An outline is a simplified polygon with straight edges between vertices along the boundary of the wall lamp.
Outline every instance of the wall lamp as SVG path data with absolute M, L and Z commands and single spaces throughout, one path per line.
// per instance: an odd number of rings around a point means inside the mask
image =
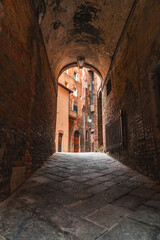
M 84 65 L 85 59 L 84 57 L 78 57 L 77 60 L 77 64 L 79 68 L 79 69 L 83 69 Z

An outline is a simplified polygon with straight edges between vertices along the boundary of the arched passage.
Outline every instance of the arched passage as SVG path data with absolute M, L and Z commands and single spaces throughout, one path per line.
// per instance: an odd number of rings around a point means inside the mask
M 83 152 L 98 151 L 99 144 L 98 133 L 99 135 L 98 122 L 98 95 L 101 88 L 102 82 L 100 77 L 94 72 L 90 69 L 86 68 L 80 69 L 78 67 L 74 67 L 66 70 L 61 74 L 58 80 L 58 89 L 57 112 L 56 135 L 57 137 L 59 129 L 64 129 L 64 144 L 67 144 L 69 146 L 67 152 L 74 152 L 74 132 L 78 131 L 81 137 L 79 144 L 79 152 Z M 56 137 L 56 146 L 58 141 Z M 69 119 L 69 124 L 67 123 Z
M 0 239 L 18 239 L 81 239 L 159 239 L 159 200 L 160 187 L 158 183 L 139 175 L 109 156 L 95 153 L 72 154 L 64 153 L 54 154 L 53 159 L 49 158 L 55 151 L 56 114 L 63 121 L 65 111 L 69 113 L 68 100 L 70 92 L 67 88 L 67 84 L 62 88 L 66 91 L 66 98 L 61 97 L 63 109 L 62 115 L 57 109 L 58 77 L 65 69 L 73 65 L 77 67 L 78 59 L 84 59 L 84 66 L 98 73 L 102 79 L 101 87 L 92 82 L 91 88 L 102 92 L 96 100 L 94 105 L 91 97 L 91 112 L 95 111 L 94 106 L 102 106 L 102 111 L 98 112 L 100 117 L 99 121 L 94 118 L 92 114 L 88 115 L 87 104 L 81 109 L 88 129 L 84 129 L 84 138 L 76 125 L 74 132 L 74 152 L 80 152 L 80 142 L 86 141 L 85 151 L 89 151 L 89 128 L 95 138 L 96 145 L 99 138 L 97 132 L 93 132 L 91 123 L 102 125 L 104 151 L 120 159 L 123 163 L 144 174 L 160 180 L 160 71 L 159 67 L 160 53 L 160 0 L 27 0 L 0 0 L 0 201 L 4 200 L 20 186 L 27 178 L 47 161 L 46 165 L 27 182 L 23 189 L 6 204 L 0 206 L 2 212 L 0 226 Z M 74 115 L 72 119 L 77 118 L 78 109 L 74 98 L 73 105 Z M 59 150 L 68 151 L 68 144 L 65 149 L 61 143 L 62 135 L 59 135 Z M 75 98 L 79 97 L 77 88 L 73 86 Z M 69 131 L 64 131 L 63 138 L 68 138 Z M 89 86 L 87 83 L 84 92 L 88 93 Z M 69 119 L 67 117 L 66 124 L 68 128 Z M 90 72 L 91 81 L 94 73 Z M 59 130 L 63 130 L 63 122 Z M 77 82 L 77 72 L 74 78 Z
M 102 0 L 98 1 L 72 1 L 65 0 L 61 1 L 46 1 L 46 11 L 42 21 L 41 26 L 43 36 L 52 71 L 56 79 L 58 79 L 59 72 L 66 66 L 77 62 L 77 57 L 83 57 L 86 64 L 92 66 L 100 72 L 104 80 L 106 77 L 114 51 L 130 11 L 135 0 L 121 1 L 110 0 L 106 2 Z
M 0 177 L 1 181 L 0 200 L 4 199 L 12 192 L 28 177 L 51 155 L 55 152 L 55 135 L 57 96 L 57 82 L 60 72 L 67 66 L 77 63 L 78 57 L 83 57 L 87 66 L 95 67 L 102 77 L 102 110 L 103 140 L 104 151 L 109 151 L 106 142 L 106 125 L 115 132 L 118 125 L 114 124 L 119 118 L 119 113 L 122 112 L 122 129 L 121 142 L 113 142 L 111 152 L 118 155 L 127 164 L 141 172 L 159 179 L 160 163 L 159 159 L 160 147 L 159 134 L 156 130 L 159 126 L 160 121 L 158 109 L 152 115 L 153 102 L 156 101 L 155 107 L 157 108 L 159 85 L 159 73 L 156 78 L 156 98 L 152 99 L 153 91 L 149 89 L 150 79 L 149 75 L 160 60 L 160 20 L 159 16 L 160 8 L 160 2 L 153 0 L 147 1 L 129 0 L 125 1 L 110 0 L 106 1 L 102 0 L 96 1 L 85 0 L 81 1 L 68 0 L 54 1 L 50 0 L 46 1 L 36 0 L 32 1 L 10 0 L 2 0 L 0 4 L 0 90 L 1 97 L 0 102 L 0 128 L 1 141 L 0 150 Z M 43 7 L 39 11 L 41 21 L 37 21 L 37 6 Z

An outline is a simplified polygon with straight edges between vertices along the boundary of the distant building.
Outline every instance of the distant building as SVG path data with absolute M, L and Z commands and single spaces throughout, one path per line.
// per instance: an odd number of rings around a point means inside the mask
M 59 78 L 58 93 L 57 115 L 56 138 L 56 150 L 66 152 L 84 152 L 97 151 L 99 146 L 98 143 L 98 114 L 97 105 L 98 93 L 97 91 L 100 87 L 101 81 L 99 77 L 94 73 L 86 68 L 80 69 L 76 67 L 75 68 L 71 68 L 62 73 Z
M 61 152 L 68 152 L 69 150 L 69 130 L 68 132 L 69 126 L 69 96 L 71 92 L 72 91 L 60 83 L 58 83 L 58 92 L 57 109 L 57 113 L 56 132 L 56 151 Z
M 90 103 L 90 110 L 91 128 L 90 132 L 91 138 L 90 136 L 91 146 L 91 152 L 99 151 L 98 150 L 101 146 L 102 148 L 103 143 L 102 140 L 101 142 L 103 136 L 102 131 L 102 118 L 101 105 L 100 107 L 101 102 L 100 98 L 101 94 L 101 80 L 98 76 L 97 74 L 96 74 L 92 71 L 88 71 L 89 73 L 89 81 L 90 85 L 89 89 L 90 89 L 89 93 Z

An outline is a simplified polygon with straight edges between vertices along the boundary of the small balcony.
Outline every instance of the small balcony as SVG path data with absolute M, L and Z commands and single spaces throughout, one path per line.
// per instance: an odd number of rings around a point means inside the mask
M 76 111 L 70 110 L 69 113 L 69 117 L 73 119 L 76 119 L 77 117 L 77 112 Z

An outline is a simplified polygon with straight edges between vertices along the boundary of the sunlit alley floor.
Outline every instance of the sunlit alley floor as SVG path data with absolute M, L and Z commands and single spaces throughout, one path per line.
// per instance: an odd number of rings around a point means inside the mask
M 6 201 L 0 205 L 0 240 L 4 239 L 45 240 L 52 240 L 75 239 L 90 240 L 94 239 L 103 240 L 160 240 L 160 186 L 157 182 L 153 182 L 116 161 L 105 154 L 97 153 L 82 153 L 78 154 L 68 153 L 57 153 L 40 169 L 28 180 Z

